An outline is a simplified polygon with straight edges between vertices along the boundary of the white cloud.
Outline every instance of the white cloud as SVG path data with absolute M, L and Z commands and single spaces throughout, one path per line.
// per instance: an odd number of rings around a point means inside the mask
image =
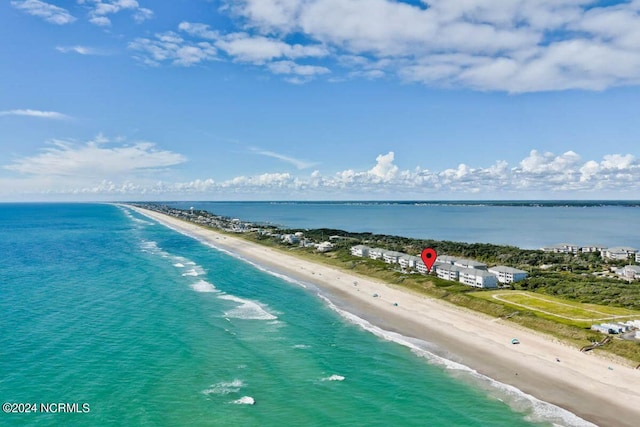
M 0 111 L 0 116 L 24 116 L 40 118 L 52 119 L 61 120 L 68 119 L 71 117 L 62 113 L 51 111 L 45 111 L 29 109 L 15 109 L 13 110 Z
M 317 163 L 305 161 L 281 154 L 256 148 L 252 148 L 251 151 L 257 154 L 277 159 L 293 165 L 298 169 L 306 169 L 317 165 Z
M 75 21 L 77 19 L 70 14 L 68 10 L 39 0 L 25 0 L 23 1 L 11 1 L 11 5 L 17 9 L 21 10 L 31 15 L 39 17 L 48 22 L 59 25 L 69 24 Z
M 524 92 L 575 89 L 602 90 L 610 87 L 640 84 L 640 4 L 638 0 L 601 5 L 591 0 L 425 0 L 419 4 L 398 0 L 227 0 L 225 10 L 233 17 L 251 42 L 251 58 L 262 59 L 262 54 L 268 56 L 277 40 L 306 40 L 301 45 L 320 46 L 347 69 L 345 73 L 348 78 L 395 76 L 403 80 L 435 86 L 456 87 L 513 92 Z M 364 58 L 361 62 L 346 63 L 340 59 L 345 57 Z M 269 39 L 270 46 L 259 46 L 260 37 Z M 384 62 L 384 66 L 372 68 L 370 64 Z
M 124 10 L 132 11 L 134 20 L 139 23 L 143 22 L 153 17 L 153 11 L 147 8 L 141 7 L 139 3 L 135 0 L 78 0 L 78 4 L 85 5 L 89 8 L 89 21 L 94 24 L 100 26 L 111 26 L 111 19 L 107 16 L 116 14 Z
M 94 140 L 83 143 L 77 143 L 69 141 L 53 140 L 39 153 L 32 156 L 17 159 L 11 164 L 3 166 L 5 170 L 32 177 L 54 179 L 68 179 L 74 182 L 109 179 L 126 176 L 136 176 L 183 163 L 187 159 L 180 154 L 169 151 L 156 149 L 153 143 L 141 141 L 128 145 L 119 145 L 111 144 L 109 139 L 100 134 Z
M 209 42 L 192 42 L 186 41 L 180 36 L 172 31 L 155 35 L 154 39 L 146 38 L 138 38 L 129 44 L 129 48 L 139 52 L 137 59 L 148 65 L 157 66 L 165 62 L 180 66 L 191 66 L 203 62 L 217 59 L 217 49 Z
M 199 197 L 232 197 L 237 194 L 247 198 L 278 198 L 282 199 L 383 198 L 403 199 L 440 197 L 453 198 L 477 197 L 524 198 L 560 195 L 571 198 L 619 197 L 624 196 L 637 198 L 640 194 L 640 161 L 631 154 L 608 154 L 597 160 L 583 161 L 577 152 L 569 151 L 560 155 L 532 150 L 529 155 L 511 167 L 506 161 L 498 161 L 487 167 L 463 164 L 437 171 L 418 167 L 403 170 L 395 164 L 395 152 L 380 154 L 369 169 L 359 170 L 349 169 L 326 174 L 316 170 L 307 175 L 296 175 L 286 172 L 265 173 L 219 180 L 210 177 L 181 182 L 161 179 L 171 168 L 187 160 L 179 154 L 156 149 L 152 143 L 140 142 L 129 145 L 118 145 L 99 135 L 95 140 L 82 144 L 54 140 L 50 148 L 37 155 L 20 159 L 3 167 L 7 171 L 17 174 L 18 178 L 0 179 L 0 188 L 5 196 L 11 190 L 34 194 L 84 194 L 96 196 L 127 196 L 138 198 Z M 296 165 L 299 160 L 278 154 L 255 149 L 256 153 L 280 159 Z M 303 162 L 299 166 L 311 166 Z
M 86 46 L 76 45 L 74 46 L 56 46 L 56 50 L 62 53 L 75 53 L 81 55 L 101 55 L 105 53 L 97 49 Z

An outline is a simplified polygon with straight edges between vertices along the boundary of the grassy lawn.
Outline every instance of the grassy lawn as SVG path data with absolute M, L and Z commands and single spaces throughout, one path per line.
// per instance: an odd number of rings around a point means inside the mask
M 514 291 L 501 290 L 488 292 L 474 292 L 469 294 L 475 297 L 503 304 L 518 310 L 527 310 L 535 313 L 536 315 L 563 323 L 583 327 L 588 327 L 594 323 L 601 323 L 611 321 L 624 321 L 634 319 L 640 319 L 640 312 L 618 307 L 588 304 L 560 299 L 555 297 L 518 290 Z

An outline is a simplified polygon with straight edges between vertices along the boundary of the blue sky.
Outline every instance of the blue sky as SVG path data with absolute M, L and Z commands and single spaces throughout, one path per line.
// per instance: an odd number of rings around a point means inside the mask
M 528 0 L 438 0 L 426 1 L 360 0 L 175 0 L 171 1 L 117 0 L 13 0 L 0 4 L 0 147 L 0 201 L 41 200 L 244 200 L 435 199 L 640 198 L 640 89 L 640 1 Z

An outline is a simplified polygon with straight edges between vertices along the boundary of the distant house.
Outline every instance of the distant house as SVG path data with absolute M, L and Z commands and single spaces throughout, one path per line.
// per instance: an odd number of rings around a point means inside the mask
M 385 263 L 392 264 L 394 264 L 398 263 L 399 258 L 404 255 L 403 253 L 395 251 L 386 251 L 383 255 L 382 259 L 383 259 Z
M 498 281 L 497 276 L 487 271 L 473 268 L 462 268 L 459 272 L 459 282 L 467 285 L 476 287 L 481 288 L 498 288 Z
M 543 252 L 564 253 L 570 253 L 577 254 L 580 248 L 578 245 L 569 243 L 561 243 L 551 246 L 542 248 Z
M 295 244 L 300 242 L 300 238 L 297 236 L 293 234 L 286 234 L 281 236 L 281 238 L 283 242 L 290 244 Z
M 640 266 L 634 265 L 628 265 L 617 271 L 619 272 L 617 273 L 628 279 L 640 279 Z
M 495 275 L 500 283 L 513 283 L 518 281 L 523 280 L 527 277 L 527 272 L 522 270 L 506 266 L 496 266 L 488 269 L 489 272 Z
M 384 253 L 388 252 L 384 249 L 380 248 L 373 248 L 369 250 L 369 258 L 376 260 L 384 258 L 383 257 Z
M 368 246 L 360 245 L 356 245 L 351 248 L 351 253 L 353 256 L 364 257 L 368 257 L 369 255 L 370 248 Z
M 583 253 L 603 252 L 607 247 L 603 245 L 592 245 L 588 246 L 584 246 L 579 249 Z
M 635 262 L 640 263 L 640 252 L 637 252 L 635 255 Z
M 605 249 L 601 254 L 603 259 L 620 260 L 627 260 L 631 255 L 637 256 L 638 250 L 634 248 L 621 246 L 622 247 L 614 247 Z
M 454 265 L 464 268 L 470 268 L 482 270 L 486 270 L 487 269 L 487 265 L 483 263 L 474 260 L 464 259 L 458 259 L 453 262 L 453 266 Z
M 326 241 L 319 244 L 318 245 L 316 249 L 317 251 L 322 253 L 330 251 L 333 249 L 334 249 L 334 244 L 328 241 Z
M 443 263 L 437 266 L 436 271 L 437 277 L 446 280 L 458 281 L 460 272 L 463 268 L 456 266 L 452 264 L 447 264 Z

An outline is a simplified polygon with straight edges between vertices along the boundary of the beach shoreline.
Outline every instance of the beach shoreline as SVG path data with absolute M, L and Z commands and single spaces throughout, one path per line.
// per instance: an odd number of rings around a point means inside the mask
M 458 307 L 371 279 L 351 274 L 326 265 L 302 259 L 243 239 L 230 236 L 160 213 L 126 205 L 141 214 L 154 219 L 162 224 L 261 266 L 275 271 L 302 282 L 314 285 L 340 309 L 351 313 L 382 329 L 435 344 L 438 349 L 435 353 L 466 366 L 491 379 L 514 387 L 541 400 L 558 406 L 592 423 L 605 426 L 634 426 L 640 418 L 640 372 L 594 354 L 585 353 L 555 340 L 495 318 Z M 512 337 L 519 337 L 520 345 L 511 344 Z

